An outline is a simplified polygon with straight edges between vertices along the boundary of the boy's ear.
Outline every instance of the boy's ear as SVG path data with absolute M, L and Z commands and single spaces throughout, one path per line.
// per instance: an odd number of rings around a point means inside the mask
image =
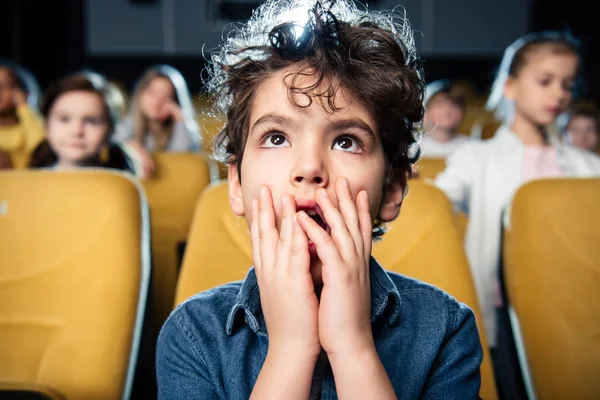
M 398 171 L 394 175 L 391 180 L 384 189 L 383 197 L 378 216 L 381 221 L 386 222 L 390 222 L 398 217 L 404 196 L 405 190 L 407 186 L 407 177 L 406 173 L 402 171 Z
M 241 183 L 239 178 L 237 162 L 234 162 L 228 166 L 228 182 L 229 200 L 231 208 L 234 214 L 241 217 L 245 215 Z

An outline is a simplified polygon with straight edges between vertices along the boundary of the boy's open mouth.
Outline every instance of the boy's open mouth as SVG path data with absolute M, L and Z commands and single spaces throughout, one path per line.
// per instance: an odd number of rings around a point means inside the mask
M 329 234 L 330 230 L 324 218 L 323 214 L 318 205 L 311 206 L 309 205 L 297 205 L 297 211 L 303 211 L 312 219 L 324 230 Z

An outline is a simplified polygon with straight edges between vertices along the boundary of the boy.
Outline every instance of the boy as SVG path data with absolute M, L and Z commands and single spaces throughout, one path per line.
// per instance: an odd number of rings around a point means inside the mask
M 254 265 L 243 282 L 231 283 L 196 295 L 174 310 L 160 333 L 157 354 L 159 398 L 285 399 L 374 398 L 476 398 L 480 387 L 479 367 L 482 355 L 473 312 L 439 290 L 399 275 L 385 272 L 371 256 L 372 238 L 382 235 L 382 224 L 397 218 L 412 165 L 417 159 L 413 131 L 422 118 L 422 80 L 408 26 L 390 14 L 360 12 L 351 2 L 329 3 L 268 0 L 253 16 L 246 27 L 229 39 L 215 57 L 209 87 L 217 93 L 219 105 L 229 118 L 217 141 L 217 153 L 229 166 L 229 195 L 233 212 L 247 219 L 251 231 Z M 286 23 L 288 16 L 308 15 L 308 21 Z

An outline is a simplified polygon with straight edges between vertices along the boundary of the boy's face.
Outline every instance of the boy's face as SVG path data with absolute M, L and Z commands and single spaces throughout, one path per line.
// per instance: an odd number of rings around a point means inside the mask
M 569 141 L 572 145 L 585 150 L 594 151 L 598 145 L 599 137 L 598 128 L 594 119 L 584 115 L 580 115 L 572 118 L 572 119 L 568 125 L 566 133 Z
M 425 121 L 429 128 L 427 129 L 440 129 L 446 131 L 455 131 L 462 121 L 464 115 L 463 108 L 458 104 L 446 93 L 439 93 L 434 95 L 428 103 L 425 117 Z
M 399 182 L 388 184 L 384 193 L 385 166 L 383 147 L 378 135 L 376 119 L 372 110 L 354 99 L 348 92 L 339 89 L 334 102 L 340 110 L 332 113 L 322 106 L 320 97 L 312 97 L 312 104 L 305 108 L 299 108 L 290 101 L 290 92 L 284 82 L 285 76 L 294 70 L 287 69 L 274 74 L 258 87 L 250 116 L 248 136 L 243 155 L 240 182 L 236 165 L 231 165 L 229 172 L 230 200 L 233 212 L 240 216 L 244 215 L 250 224 L 252 200 L 258 197 L 259 189 L 265 185 L 271 190 L 278 229 L 281 221 L 281 202 L 283 194 L 289 194 L 295 197 L 297 208 L 321 213 L 315 201 L 315 190 L 323 187 L 336 205 L 335 183 L 339 178 L 346 178 L 354 199 L 361 190 L 367 190 L 372 218 L 378 216 L 384 222 L 393 220 L 398 214 L 402 198 L 403 184 Z M 311 253 L 311 271 L 315 281 L 320 281 L 320 261 Z M 295 86 L 309 86 L 314 80 L 309 77 L 302 77 L 295 82 Z M 293 99 L 302 106 L 308 105 L 308 98 L 301 94 L 295 94 Z

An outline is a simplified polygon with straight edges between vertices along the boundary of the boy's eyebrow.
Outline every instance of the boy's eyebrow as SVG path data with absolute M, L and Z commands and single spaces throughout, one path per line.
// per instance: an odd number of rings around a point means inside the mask
M 373 130 L 366 122 L 359 118 L 352 118 L 348 119 L 343 119 L 331 122 L 327 128 L 330 131 L 341 131 L 353 128 L 361 130 L 371 137 L 376 138 L 375 132 Z M 273 124 L 284 127 L 296 127 L 299 125 L 297 121 L 289 117 L 273 113 L 267 113 L 259 118 L 253 125 L 250 131 L 252 131 L 263 125 Z
M 273 113 L 267 113 L 259 118 L 253 125 L 251 128 L 251 132 L 255 130 L 258 127 L 269 124 L 273 124 L 281 126 L 289 126 L 294 127 L 298 125 L 292 118 L 285 116 Z
M 340 131 L 348 129 L 353 128 L 359 129 L 363 131 L 368 135 L 376 138 L 375 132 L 372 129 L 366 122 L 359 118 L 352 118 L 350 119 L 344 119 L 335 121 L 330 124 L 330 130 L 335 131 Z

